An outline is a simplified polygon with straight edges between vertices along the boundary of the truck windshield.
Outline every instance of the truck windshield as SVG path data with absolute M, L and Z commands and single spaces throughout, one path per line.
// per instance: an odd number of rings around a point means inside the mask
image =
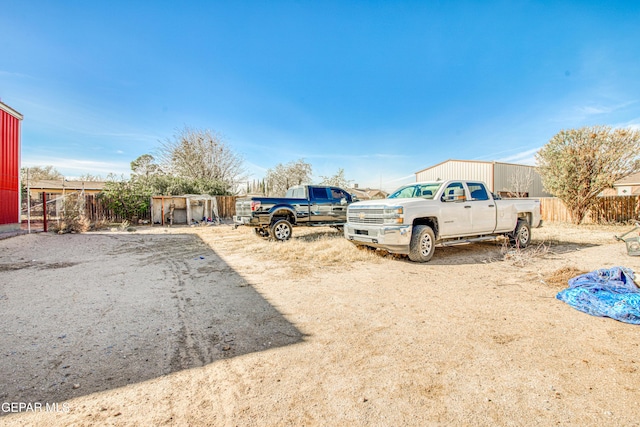
M 411 198 L 420 197 L 426 199 L 432 199 L 440 187 L 442 183 L 428 183 L 424 184 L 414 184 L 402 187 L 397 190 L 387 198 Z

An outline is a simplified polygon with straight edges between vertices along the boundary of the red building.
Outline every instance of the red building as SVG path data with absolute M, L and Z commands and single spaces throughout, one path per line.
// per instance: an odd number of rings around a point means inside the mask
M 18 229 L 20 228 L 20 122 L 23 118 L 22 115 L 4 103 L 0 102 L 0 232 Z

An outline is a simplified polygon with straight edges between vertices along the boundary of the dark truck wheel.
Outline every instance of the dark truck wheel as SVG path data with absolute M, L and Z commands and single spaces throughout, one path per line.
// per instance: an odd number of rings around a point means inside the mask
M 531 236 L 531 230 L 528 221 L 521 219 L 519 219 L 515 228 L 513 232 L 509 234 L 509 240 L 512 245 L 523 249 L 527 247 L 530 242 Z
M 271 237 L 279 241 L 286 241 L 291 237 L 292 233 L 292 225 L 288 220 L 284 219 L 280 219 L 272 223 L 270 233 Z
M 435 249 L 435 235 L 431 227 L 424 225 L 418 225 L 413 227 L 410 245 L 409 260 L 416 262 L 428 262 L 433 256 Z

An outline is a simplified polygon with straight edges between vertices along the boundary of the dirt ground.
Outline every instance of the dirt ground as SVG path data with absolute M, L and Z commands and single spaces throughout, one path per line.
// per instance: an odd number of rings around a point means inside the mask
M 536 243 L 524 252 L 505 252 L 499 241 L 438 249 L 431 263 L 417 264 L 400 257 L 356 248 L 331 229 L 294 229 L 293 241 L 282 243 L 264 241 L 247 228 L 234 229 L 228 225 L 205 227 L 139 227 L 136 232 L 110 231 L 70 235 L 40 234 L 23 235 L 0 241 L 0 323 L 2 330 L 0 366 L 0 425 L 219 425 L 223 426 L 312 425 L 395 426 L 399 425 L 548 426 L 640 425 L 640 327 L 584 314 L 554 298 L 574 274 L 620 265 L 640 273 L 640 257 L 628 256 L 625 245 L 612 238 L 630 228 L 547 224 L 532 231 Z

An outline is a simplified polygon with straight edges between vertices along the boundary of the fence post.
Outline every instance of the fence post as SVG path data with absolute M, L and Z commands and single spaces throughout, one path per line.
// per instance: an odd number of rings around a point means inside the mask
M 46 191 L 43 191 L 43 229 L 45 233 L 48 231 L 47 216 L 47 204 Z

